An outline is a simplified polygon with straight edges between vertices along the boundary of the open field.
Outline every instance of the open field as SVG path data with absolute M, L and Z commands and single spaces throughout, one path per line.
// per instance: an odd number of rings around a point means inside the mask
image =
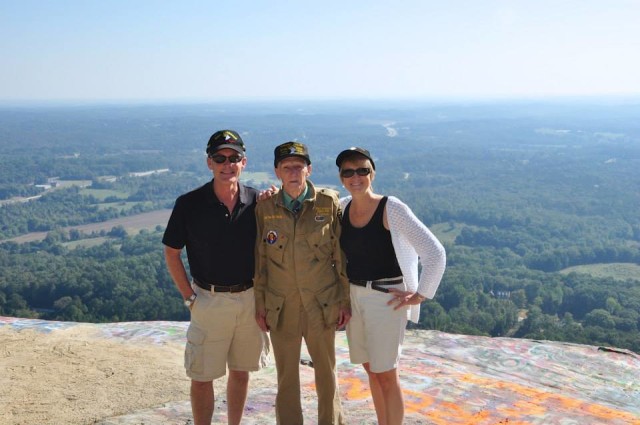
M 479 227 L 473 225 L 469 225 L 464 223 L 454 222 L 448 222 L 444 223 L 436 223 L 428 227 L 435 234 L 442 243 L 454 244 L 457 237 L 465 227 L 472 229 L 479 229 Z
M 103 203 L 97 204 L 98 210 L 104 210 L 110 208 L 114 208 L 121 212 L 130 210 L 137 205 L 150 206 L 152 202 L 146 201 L 122 201 L 118 202 Z
M 126 199 L 129 195 L 129 193 L 123 191 L 108 189 L 99 189 L 85 188 L 80 191 L 81 195 L 92 196 L 101 201 L 109 197 L 113 197 L 122 199 Z
M 66 188 L 70 187 L 75 186 L 82 188 L 90 187 L 93 181 L 89 180 L 57 180 L 58 184 L 56 188 Z
M 93 232 L 108 231 L 117 226 L 123 226 L 129 234 L 136 233 L 143 229 L 151 230 L 155 229 L 157 225 L 165 226 L 171 213 L 171 209 L 163 209 L 131 216 L 119 218 L 98 223 L 94 223 L 76 226 L 70 226 L 63 229 L 67 231 L 75 229 L 83 233 L 88 234 Z M 19 243 L 31 242 L 36 241 L 40 241 L 46 238 L 48 232 L 33 232 L 3 241 L 13 241 Z
M 97 237 L 95 238 L 81 239 L 69 242 L 63 243 L 65 247 L 72 250 L 78 248 L 78 247 L 89 248 L 94 246 L 98 246 L 104 243 L 110 239 L 109 237 Z
M 258 172 L 244 171 L 242 177 L 243 182 L 250 186 L 267 186 L 272 183 L 276 183 L 278 181 L 273 172 Z
M 597 264 L 583 265 L 571 267 L 561 270 L 560 273 L 564 274 L 568 274 L 572 272 L 591 275 L 592 276 L 600 278 L 611 278 L 619 280 L 625 280 L 629 279 L 640 280 L 640 265 L 632 263 L 610 263 L 608 264 Z

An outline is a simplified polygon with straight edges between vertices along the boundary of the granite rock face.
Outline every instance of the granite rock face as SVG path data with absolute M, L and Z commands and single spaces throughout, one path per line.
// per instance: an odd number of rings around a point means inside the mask
M 557 342 L 506 338 L 492 338 L 450 334 L 434 331 L 408 331 L 399 369 L 405 395 L 407 424 L 488 424 L 621 424 L 640 424 L 640 355 L 625 350 Z M 0 317 L 0 327 L 8 327 L 17 334 L 26 328 L 44 333 L 55 332 L 81 325 L 86 330 L 87 338 L 101 338 L 119 343 L 154 345 L 160 350 L 170 346 L 174 350 L 184 344 L 187 322 L 134 322 L 99 324 L 81 324 Z M 375 416 L 365 373 L 362 368 L 349 362 L 345 332 L 339 332 L 336 337 L 338 372 L 343 406 L 348 424 L 374 424 Z M 274 424 L 273 407 L 276 390 L 275 369 L 272 362 L 269 367 L 252 375 L 252 381 L 260 384 L 251 386 L 243 424 Z M 101 419 L 96 424 L 191 424 L 189 399 L 183 399 L 157 406 Z M 316 405 L 312 366 L 304 351 L 301 372 L 303 405 L 308 424 L 316 424 Z M 217 399 L 214 423 L 226 423 L 226 405 L 223 382 L 216 382 Z

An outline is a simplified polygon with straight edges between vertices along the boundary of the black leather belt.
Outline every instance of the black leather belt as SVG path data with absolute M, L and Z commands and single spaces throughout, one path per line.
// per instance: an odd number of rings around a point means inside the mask
M 206 283 L 201 282 L 194 278 L 194 283 L 199 287 L 208 291 L 219 292 L 226 292 L 233 293 L 242 292 L 249 289 L 253 287 L 253 281 L 249 281 L 244 283 L 233 285 L 225 286 L 227 285 L 214 285 Z
M 387 293 L 389 292 L 388 288 L 383 287 L 385 286 L 399 284 L 403 282 L 403 277 L 391 279 L 385 279 L 369 281 L 365 280 L 349 280 L 349 282 L 355 285 L 363 287 L 367 287 L 368 283 L 372 284 L 370 288 L 378 291 Z

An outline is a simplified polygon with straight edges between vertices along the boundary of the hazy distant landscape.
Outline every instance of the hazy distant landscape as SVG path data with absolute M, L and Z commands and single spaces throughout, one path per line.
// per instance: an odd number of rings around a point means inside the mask
M 640 352 L 640 106 L 640 99 L 584 99 L 551 102 L 433 103 L 406 102 L 278 103 L 163 105 L 4 106 L 0 110 L 0 315 L 91 322 L 143 320 L 185 320 L 189 318 L 165 269 L 160 240 L 168 211 L 178 195 L 210 179 L 203 150 L 212 131 L 223 128 L 238 129 L 247 144 L 249 163 L 243 180 L 259 189 L 274 182 L 272 156 L 275 145 L 293 138 L 308 144 L 313 162 L 313 182 L 340 189 L 334 159 L 339 150 L 359 144 L 373 152 L 378 171 L 374 185 L 377 192 L 399 196 L 437 235 L 447 247 L 448 267 L 436 298 L 424 304 L 420 328 L 475 335 L 510 336 L 615 346 Z

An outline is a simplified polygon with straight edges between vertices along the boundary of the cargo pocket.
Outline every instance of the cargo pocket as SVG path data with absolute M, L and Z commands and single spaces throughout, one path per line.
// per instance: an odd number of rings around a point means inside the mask
M 187 332 L 187 341 L 185 351 L 184 366 L 188 373 L 201 374 L 204 372 L 204 342 L 206 335 L 202 330 L 194 326 L 190 326 Z
M 265 295 L 265 300 L 266 318 L 267 326 L 271 329 L 277 329 L 277 328 L 285 299 L 285 297 L 275 294 L 271 291 L 267 291 Z
M 339 288 L 337 284 L 332 284 L 315 295 L 316 300 L 322 312 L 324 323 L 326 328 L 335 327 L 339 318 L 340 296 Z

